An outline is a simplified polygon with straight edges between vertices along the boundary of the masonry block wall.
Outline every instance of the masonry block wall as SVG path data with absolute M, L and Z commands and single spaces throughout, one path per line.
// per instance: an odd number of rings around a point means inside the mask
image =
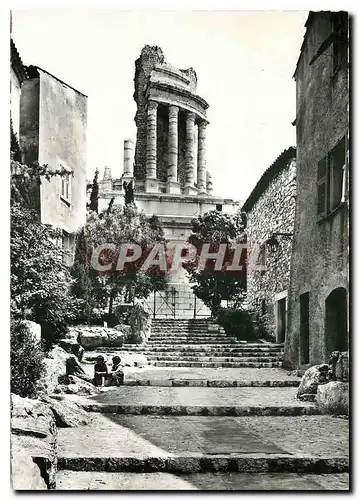
M 146 122 L 147 124 L 146 101 L 145 92 L 149 77 L 156 64 L 164 62 L 164 56 L 161 48 L 157 46 L 153 47 L 145 46 L 141 53 L 141 55 L 135 62 L 135 71 L 134 84 L 135 86 L 134 99 L 137 105 L 137 109 L 135 117 L 135 121 L 137 129 L 137 133 L 135 155 L 135 165 L 134 174 L 137 180 L 144 180 L 146 175 L 146 147 L 147 141 L 146 137 L 147 133 Z
M 251 195 L 242 208 L 247 214 L 247 240 L 250 245 L 256 242 L 261 244 L 265 241 L 274 233 L 293 233 L 295 209 L 296 179 L 295 148 L 288 148 L 266 172 Z M 249 308 L 256 313 L 259 324 L 266 330 L 267 337 L 277 339 L 277 295 L 283 293 L 284 298 L 289 286 L 290 263 L 292 242 L 291 237 L 285 238 L 278 236 L 278 248 L 276 252 L 269 252 L 268 245 L 264 245 L 266 271 L 248 270 L 247 279 L 247 300 Z M 273 170 L 277 171 L 273 175 Z
M 323 216 L 318 216 L 318 165 L 348 133 L 348 108 L 349 104 L 348 83 L 348 13 L 311 12 L 307 21 L 307 29 L 295 73 L 296 85 L 297 177 L 297 202 L 288 316 L 288 333 L 284 356 L 285 366 L 292 367 L 307 364 L 312 365 L 327 362 L 330 352 L 338 347 L 345 351 L 345 345 L 344 332 L 336 322 L 341 315 L 346 315 L 344 303 L 332 317 L 328 317 L 328 299 L 333 291 L 338 291 L 337 305 L 341 294 L 348 294 L 348 253 L 349 235 L 348 202 L 340 196 L 347 190 L 342 176 L 343 166 L 349 169 L 348 158 L 343 156 L 337 166 L 331 159 L 328 173 L 333 178 L 326 187 L 326 201 L 330 200 L 334 187 L 339 189 L 339 203 L 334 207 L 328 206 Z M 301 297 L 308 293 L 308 320 L 304 318 L 301 308 Z M 337 169 L 335 177 L 330 165 Z M 336 332 L 331 332 L 333 325 Z

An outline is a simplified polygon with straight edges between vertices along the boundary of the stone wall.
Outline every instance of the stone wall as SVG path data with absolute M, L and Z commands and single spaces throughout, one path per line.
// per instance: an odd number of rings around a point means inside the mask
M 293 233 L 295 205 L 296 183 L 295 151 L 292 147 L 292 160 L 286 159 L 279 171 L 269 182 L 264 182 L 261 188 L 262 192 L 256 196 L 256 201 L 252 203 L 245 202 L 243 208 L 247 213 L 247 240 L 249 244 L 256 242 L 262 243 L 269 238 L 271 234 L 278 232 L 285 233 Z M 258 324 L 263 326 L 268 336 L 277 338 L 277 302 L 278 298 L 285 299 L 289 284 L 289 277 L 291 250 L 291 238 L 285 238 L 278 236 L 278 251 L 270 253 L 266 246 L 265 255 L 266 271 L 248 270 L 247 278 L 247 300 L 249 309 L 254 311 L 258 319 Z M 269 168 L 276 168 L 275 164 Z M 277 161 L 282 161 L 280 156 Z
M 336 43 L 329 44 L 323 53 L 317 51 L 332 31 L 333 13 L 327 12 L 310 13 L 307 23 L 307 30 L 295 74 L 297 98 L 296 120 L 297 140 L 297 202 L 293 248 L 291 281 L 289 294 L 288 323 L 288 333 L 284 356 L 286 367 L 297 367 L 304 363 L 301 336 L 300 295 L 309 292 L 309 347 L 309 365 L 327 363 L 330 352 L 334 350 L 346 350 L 345 346 L 335 346 L 326 329 L 325 318 L 326 300 L 331 292 L 336 289 L 348 290 L 348 259 L 349 227 L 347 202 L 342 203 L 326 217 L 318 218 L 318 201 L 317 188 L 318 164 L 348 131 L 348 66 L 345 59 L 339 67 L 334 68 L 334 52 L 338 47 Z M 345 50 L 345 41 L 341 41 L 341 47 Z

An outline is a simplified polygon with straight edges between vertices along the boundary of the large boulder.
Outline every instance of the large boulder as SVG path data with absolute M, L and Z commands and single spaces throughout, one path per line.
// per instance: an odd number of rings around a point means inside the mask
M 54 414 L 57 426 L 60 427 L 76 427 L 90 424 L 92 419 L 89 414 L 78 405 L 74 402 L 64 398 L 59 399 L 55 399 L 51 397 L 45 396 L 41 396 L 42 401 L 43 401 L 49 405 Z
M 74 375 L 65 375 L 59 378 L 59 385 L 55 387 L 54 392 L 56 394 L 74 394 L 87 396 L 91 395 L 95 395 L 99 394 L 100 390 L 90 381 L 78 377 Z
M 301 399 L 304 394 L 317 394 L 317 389 L 320 384 L 324 384 L 328 382 L 329 364 L 323 364 L 321 365 L 316 365 L 306 370 L 306 371 L 298 388 L 297 393 L 297 398 Z
M 17 490 L 24 489 L 54 489 L 56 484 L 57 458 L 56 452 L 57 438 L 57 429 L 54 415 L 50 407 L 42 401 L 35 399 L 23 398 L 17 395 L 11 394 L 11 454 L 12 476 L 13 487 Z
M 79 342 L 84 349 L 93 349 L 101 347 L 121 347 L 124 341 L 124 334 L 119 330 L 112 328 L 97 326 L 80 325 L 78 326 L 69 328 L 70 334 L 74 335 L 75 333 Z
M 15 491 L 26 490 L 26 491 L 43 490 L 48 490 L 47 484 L 42 477 L 40 468 L 35 463 L 29 453 L 22 450 L 15 451 L 12 448 L 11 455 L 11 476 L 12 486 Z
M 131 311 L 129 315 L 128 322 L 131 328 L 132 335 L 129 341 L 130 343 L 139 344 L 143 343 L 147 341 L 150 335 L 151 331 L 151 318 L 150 313 L 144 310 L 140 304 L 135 304 Z
M 47 393 L 52 393 L 54 389 L 58 384 L 58 376 L 66 372 L 66 361 L 68 357 L 68 354 L 65 350 L 58 346 L 56 346 L 49 352 L 47 356 L 44 360 L 45 369 L 44 374 L 41 378 L 38 383 L 38 388 L 40 392 Z
M 322 385 L 318 386 L 316 398 L 316 402 L 321 412 L 325 414 L 349 415 L 349 384 L 345 382 L 337 381 L 330 381 L 329 383 Z
M 124 351 L 119 351 L 119 352 L 115 354 L 118 355 L 121 359 L 121 366 L 136 367 L 143 367 L 149 364 L 147 359 L 145 355 L 140 353 Z

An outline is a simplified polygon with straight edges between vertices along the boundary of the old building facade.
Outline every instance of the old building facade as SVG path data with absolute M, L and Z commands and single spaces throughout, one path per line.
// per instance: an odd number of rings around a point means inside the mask
M 137 206 L 149 216 L 156 214 L 162 223 L 167 241 L 186 242 L 192 230 L 191 219 L 212 210 L 220 210 L 231 214 L 240 208 L 240 204 L 234 201 L 213 196 L 211 176 L 206 167 L 206 128 L 209 124 L 206 114 L 208 103 L 201 97 L 196 94 L 197 76 L 193 68 L 181 70 L 166 62 L 161 47 L 145 45 L 135 63 L 134 96 L 137 107 L 135 118 L 137 129 L 136 144 L 131 138 L 124 141 L 123 175 L 119 178 L 113 177 L 110 168 L 105 168 L 102 179 L 99 183 L 99 211 L 106 209 L 111 199 L 118 204 L 124 204 L 124 183 L 132 182 L 134 187 L 134 199 Z M 160 298 L 155 304 L 155 297 L 149 298 L 150 308 L 158 316 L 172 316 L 175 310 L 177 317 L 190 318 L 197 314 L 209 316 L 210 312 L 194 295 L 184 271 L 179 275 L 171 277 L 170 296 Z
M 284 360 L 287 367 L 305 366 L 327 362 L 331 351 L 348 349 L 348 257 L 349 233 L 348 186 L 349 164 L 348 129 L 349 124 L 348 63 L 348 14 L 344 12 L 311 12 L 306 23 L 306 31 L 294 77 L 296 82 L 297 183 L 297 197 L 288 310 L 288 334 L 286 340 Z
M 246 302 L 249 310 L 254 312 L 254 316 L 257 327 L 263 335 L 279 343 L 284 342 L 287 329 L 287 306 L 290 270 L 291 251 L 294 223 L 296 187 L 296 153 L 295 148 L 291 147 L 281 153 L 273 163 L 264 173 L 242 207 L 247 216 L 247 225 L 246 230 L 247 242 L 250 247 L 256 244 L 261 246 L 261 254 L 259 259 L 262 269 L 247 268 L 247 291 Z
M 39 186 L 35 186 L 32 198 L 34 203 L 34 207 L 39 213 L 41 222 L 62 230 L 62 239 L 58 242 L 66 252 L 64 259 L 66 264 L 71 265 L 74 247 L 74 233 L 86 222 L 86 140 L 87 118 L 87 97 L 83 94 L 44 70 L 34 66 L 26 67 L 27 77 L 22 82 L 20 99 L 19 140 L 24 164 L 31 164 L 36 161 L 41 165 L 46 164 L 53 170 L 62 169 L 66 172 L 63 177 L 55 176 L 49 181 L 43 179 Z

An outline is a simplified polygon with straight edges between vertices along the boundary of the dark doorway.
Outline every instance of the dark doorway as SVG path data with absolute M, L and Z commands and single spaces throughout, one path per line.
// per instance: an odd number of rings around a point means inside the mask
M 305 293 L 300 295 L 300 360 L 301 364 L 309 364 L 309 292 Z
M 277 301 L 277 342 L 282 344 L 285 340 L 286 330 L 286 298 Z
M 347 292 L 345 288 L 340 287 L 332 291 L 325 301 L 325 323 L 326 345 L 327 355 L 329 356 L 331 352 L 338 350 L 339 351 L 344 351 L 348 350 L 347 318 Z

